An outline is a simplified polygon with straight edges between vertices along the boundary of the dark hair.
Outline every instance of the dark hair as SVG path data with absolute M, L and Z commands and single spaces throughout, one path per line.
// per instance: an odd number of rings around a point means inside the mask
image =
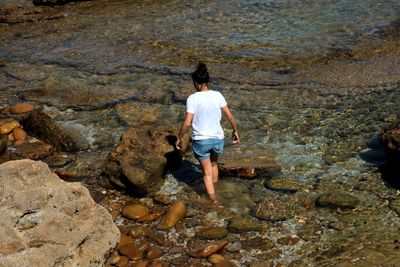
M 192 74 L 192 80 L 196 83 L 201 84 L 208 83 L 209 81 L 209 75 L 206 64 L 199 62 L 196 69 Z

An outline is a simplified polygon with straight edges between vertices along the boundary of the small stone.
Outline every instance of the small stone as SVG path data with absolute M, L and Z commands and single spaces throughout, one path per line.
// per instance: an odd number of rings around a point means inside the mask
M 260 254 L 256 255 L 256 258 L 263 260 L 271 260 L 276 258 L 282 254 L 282 251 L 279 249 L 274 249 L 267 252 L 264 252 Z
M 149 265 L 149 261 L 145 260 L 146 261 L 139 261 L 134 263 L 133 266 L 134 267 L 148 267 Z
M 163 233 L 154 231 L 150 231 L 146 232 L 146 237 L 155 243 L 159 245 L 167 245 L 166 243 L 170 242 L 169 241 L 165 235 Z
M 10 108 L 10 113 L 17 114 L 26 113 L 31 111 L 35 108 L 34 107 L 32 104 L 26 103 L 18 103 L 11 107 Z
M 156 220 L 160 218 L 162 214 L 161 212 L 156 212 L 158 213 L 153 213 L 145 215 L 137 219 L 138 222 L 148 222 Z
M 7 135 L 11 133 L 14 129 L 20 127 L 20 126 L 19 122 L 13 119 L 4 119 L 0 120 L 0 134 Z
M 295 192 L 302 188 L 303 186 L 302 184 L 297 181 L 283 177 L 274 177 L 270 179 L 268 179 L 265 183 L 265 187 L 266 187 L 270 189 L 278 191 Z
M 37 160 L 46 158 L 52 155 L 54 151 L 54 149 L 52 145 L 48 144 L 36 139 L 29 139 L 24 143 L 18 143 L 18 145 L 14 151 L 13 150 L 11 156 L 13 160 L 22 159 L 28 159 Z M 26 140 L 22 140 L 20 141 L 24 141 Z
M 15 140 L 25 140 L 27 136 L 27 134 L 23 129 L 19 128 L 15 128 L 13 131 L 13 135 Z
M 225 238 L 228 234 L 228 232 L 226 228 L 224 227 L 213 227 L 211 228 L 205 229 L 201 229 L 200 231 L 196 233 L 196 237 L 204 239 L 220 239 Z
M 149 208 L 142 204 L 140 204 L 134 203 L 136 204 L 131 204 L 127 205 L 122 209 L 121 214 L 124 217 L 130 219 L 138 219 L 143 216 L 148 215 L 150 212 Z
M 243 249 L 247 250 L 250 249 L 255 249 L 265 251 L 269 250 L 275 247 L 275 245 L 273 241 L 269 239 L 260 237 L 255 237 L 250 239 L 244 240 L 241 241 Z
M 359 199 L 356 197 L 346 193 L 337 192 L 339 193 L 328 193 L 320 195 L 318 199 L 317 198 L 317 203 L 318 205 L 323 207 L 340 208 L 355 208 L 359 203 Z
M 214 254 L 212 255 L 211 255 L 207 258 L 208 262 L 212 263 L 213 264 L 219 263 L 220 262 L 226 259 L 221 255 L 219 254 Z
M 296 236 L 292 235 L 293 236 L 288 236 L 282 237 L 278 239 L 277 238 L 277 243 L 281 244 L 282 245 L 293 245 L 299 242 L 300 240 L 300 238 Z
M 179 254 L 184 252 L 185 251 L 184 247 L 173 247 L 169 249 L 168 253 L 171 254 Z
M 119 250 L 118 250 L 120 254 L 125 256 L 129 258 L 131 260 L 139 260 L 143 259 L 143 253 L 133 244 L 128 244 L 124 246 L 119 248 Z
M 175 202 L 169 209 L 167 213 L 164 217 L 162 222 L 162 226 L 167 229 L 169 229 L 175 226 L 177 222 L 184 218 L 187 210 L 187 207 L 185 203 L 181 202 Z
M 335 221 L 337 222 L 332 222 L 328 224 L 328 226 L 329 228 L 334 229 L 338 231 L 341 231 L 345 229 L 345 227 L 343 223 L 339 221 Z
M 221 242 L 216 242 L 208 243 L 198 248 L 197 248 L 190 250 L 189 251 L 189 255 L 195 258 L 205 258 L 215 253 L 224 247 L 228 244 L 228 241 L 219 241 Z
M 236 267 L 236 265 L 230 261 L 225 259 L 225 260 L 220 261 L 213 265 L 213 267 Z
M 139 238 L 145 236 L 146 232 L 146 228 L 145 228 L 141 226 L 135 226 L 129 231 L 129 235 L 134 238 Z
M 120 241 L 117 246 L 117 250 L 118 249 L 126 245 L 130 244 L 134 244 L 134 239 L 130 236 L 124 233 L 121 233 L 120 240 Z
M 171 199 L 168 195 L 154 195 L 153 198 L 153 200 L 157 203 L 165 205 L 169 205 L 173 203 Z
M 146 259 L 152 260 L 158 258 L 162 256 L 163 252 L 160 248 L 156 247 L 149 247 L 145 252 L 144 256 L 145 256 Z
M 228 230 L 235 233 L 240 232 L 248 232 L 252 231 L 259 232 L 265 229 L 265 226 L 261 223 L 258 222 L 255 218 L 249 217 L 235 217 L 230 220 L 230 221 L 228 225 Z
M 262 219 L 272 221 L 280 221 L 289 219 L 293 218 L 298 210 L 299 204 L 297 199 L 291 196 L 267 196 L 264 200 L 258 207 L 256 213 L 256 217 Z
M 129 258 L 124 256 L 120 256 L 120 259 L 116 265 L 118 267 L 125 267 L 127 266 L 129 262 Z
M 238 252 L 242 249 L 242 245 L 241 242 L 232 242 L 229 244 L 224 248 L 226 251 L 234 253 L 234 252 Z

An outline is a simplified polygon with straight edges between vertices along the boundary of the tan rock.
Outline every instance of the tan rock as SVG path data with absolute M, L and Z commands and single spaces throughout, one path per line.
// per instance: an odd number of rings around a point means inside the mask
M 118 267 L 124 267 L 128 265 L 129 263 L 129 258 L 125 256 L 121 256 L 120 259 L 116 265 Z
M 17 114 L 26 113 L 31 111 L 35 108 L 34 107 L 32 104 L 26 103 L 19 103 L 9 108 L 10 112 L 10 113 Z
M 13 131 L 13 135 L 15 140 L 25 140 L 27 136 L 27 134 L 23 129 L 19 128 L 15 128 Z
M 215 264 L 219 262 L 224 261 L 225 259 L 222 255 L 218 254 L 214 254 L 210 255 L 207 259 L 210 263 Z
M 156 220 L 160 218 L 162 214 L 163 213 L 152 213 L 141 217 L 136 220 L 139 222 L 148 222 Z
M 156 247 L 150 247 L 145 251 L 145 255 L 144 255 L 146 259 L 152 260 L 158 258 L 162 256 L 163 252 L 160 248 Z
M 147 261 L 137 261 L 139 262 L 135 262 L 133 265 L 133 267 L 147 267 L 149 266 L 149 262 Z
M 139 219 L 139 218 L 149 214 L 150 212 L 149 208 L 142 204 L 134 203 L 136 204 L 129 204 L 124 207 L 121 212 L 121 215 L 126 218 L 131 219 Z
M 12 132 L 15 128 L 20 127 L 20 126 L 19 122 L 13 119 L 2 119 L 4 120 L 0 120 L 0 134 L 6 135 Z
M 14 146 L 17 147 L 21 146 L 26 143 L 26 140 L 17 140 L 14 142 Z
M 129 258 L 131 260 L 139 260 L 143 259 L 143 252 L 137 247 L 133 244 L 128 244 L 124 246 L 119 248 L 119 250 L 118 250 L 120 254 L 125 256 Z
M 214 242 L 206 244 L 198 248 L 193 249 L 189 250 L 189 255 L 195 258 L 205 258 L 215 253 L 224 247 L 228 244 L 228 241 L 220 241 L 218 242 Z
M 236 265 L 230 261 L 225 259 L 226 260 L 223 260 L 214 264 L 213 267 L 236 267 Z
M 145 236 L 146 232 L 146 229 L 144 227 L 140 226 L 135 226 L 129 231 L 129 235 L 133 237 L 133 238 L 137 238 Z
M 184 247 L 173 247 L 169 249 L 168 253 L 171 254 L 179 254 L 184 252 L 185 251 Z
M 163 219 L 162 226 L 168 229 L 174 227 L 178 221 L 179 221 L 184 218 L 186 214 L 187 208 L 186 204 L 182 202 L 174 202 L 176 203 L 172 204 L 167 213 L 164 217 Z
M 126 245 L 130 244 L 134 244 L 134 240 L 131 236 L 124 233 L 121 233 L 120 240 L 117 246 L 117 250 L 118 249 Z

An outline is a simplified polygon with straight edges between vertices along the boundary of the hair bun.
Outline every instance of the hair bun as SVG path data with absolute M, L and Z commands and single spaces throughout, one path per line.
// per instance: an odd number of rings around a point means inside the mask
M 197 83 L 201 84 L 208 83 L 209 81 L 209 76 L 206 64 L 201 62 L 199 63 L 198 63 L 197 67 L 194 73 L 192 73 L 192 79 Z

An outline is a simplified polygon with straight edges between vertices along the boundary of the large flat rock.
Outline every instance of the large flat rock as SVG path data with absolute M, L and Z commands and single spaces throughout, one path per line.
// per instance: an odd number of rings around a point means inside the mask
M 276 155 L 275 151 L 266 148 L 254 146 L 247 146 L 244 144 L 231 146 L 226 148 L 223 155 L 219 161 L 220 176 L 240 177 L 245 178 L 255 178 L 263 176 L 271 176 L 276 173 L 280 172 L 280 166 L 276 163 L 274 159 Z
M 86 188 L 79 183 L 67 183 L 53 174 L 45 163 L 31 160 L 18 160 L 0 164 L 0 266 L 102 266 L 108 254 L 116 245 L 119 240 L 120 233 L 106 209 L 95 203 Z

